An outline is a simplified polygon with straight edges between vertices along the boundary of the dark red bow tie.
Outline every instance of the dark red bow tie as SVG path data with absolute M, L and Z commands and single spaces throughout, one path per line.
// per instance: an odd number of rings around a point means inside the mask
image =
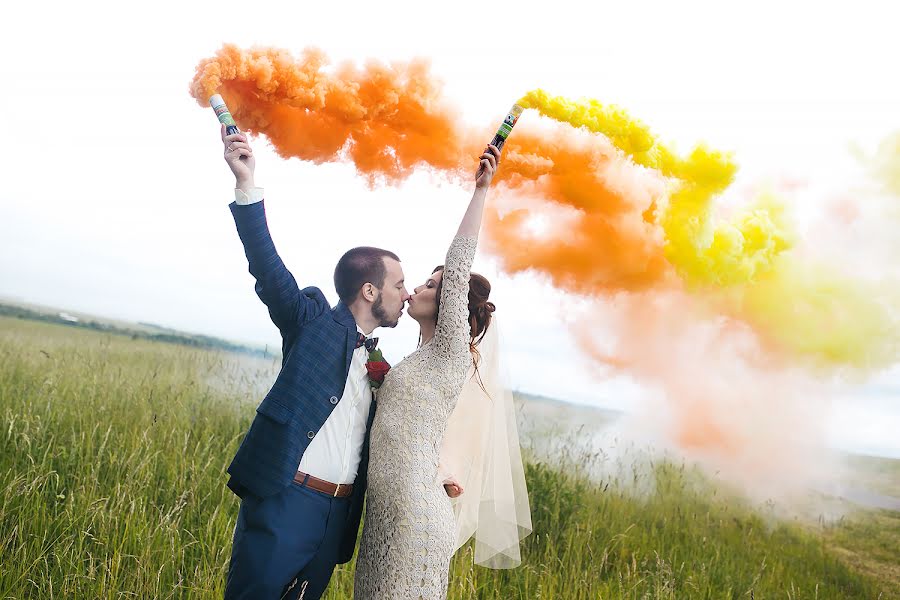
M 378 337 L 368 338 L 362 333 L 358 333 L 357 341 L 355 346 L 357 349 L 363 346 L 365 346 L 367 352 L 371 352 L 377 347 Z

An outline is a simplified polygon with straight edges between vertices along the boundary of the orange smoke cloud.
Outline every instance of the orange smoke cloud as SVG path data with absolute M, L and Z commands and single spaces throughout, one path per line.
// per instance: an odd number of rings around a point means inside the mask
M 644 435 L 648 432 L 665 445 L 669 445 L 761 499 L 797 491 L 822 475 L 825 414 L 822 409 L 828 399 L 827 385 L 800 369 L 791 369 L 776 355 L 772 355 L 750 326 L 740 321 L 723 317 L 713 318 L 696 297 L 683 291 L 654 291 L 617 296 L 616 302 L 594 303 L 577 316 L 576 340 L 592 359 L 606 365 L 609 373 L 625 373 L 641 382 L 644 394 L 638 411 L 630 418 Z
M 562 125 L 553 126 L 550 131 L 538 132 L 521 123 L 508 144 L 496 182 L 505 188 L 502 195 L 514 199 L 518 206 L 503 214 L 488 210 L 485 226 L 488 249 L 499 258 L 502 268 L 510 273 L 534 270 L 548 275 L 556 287 L 587 295 L 645 289 L 673 282 L 674 271 L 665 256 L 664 238 L 653 208 L 664 189 L 661 179 L 624 160 L 605 139 Z M 541 218 L 554 230 L 536 235 L 533 221 Z
M 240 128 L 249 132 L 264 134 L 281 156 L 298 158 L 318 163 L 350 159 L 359 171 L 372 179 L 380 177 L 393 181 L 405 178 L 416 165 L 425 165 L 451 172 L 471 165 L 471 160 L 461 162 L 462 157 L 477 154 L 478 143 L 465 144 L 453 113 L 440 99 L 440 88 L 429 75 L 427 63 L 420 61 L 389 66 L 371 62 L 363 70 L 347 63 L 327 71 L 328 60 L 321 52 L 309 49 L 297 60 L 287 51 L 269 48 L 245 50 L 226 44 L 214 57 L 200 61 L 190 88 L 191 94 L 205 107 L 211 94 L 222 94 Z
M 440 85 L 430 77 L 425 61 L 387 65 L 372 62 L 361 69 L 346 63 L 328 71 L 324 54 L 307 49 L 298 60 L 284 50 L 261 48 L 246 50 L 227 44 L 214 57 L 200 61 L 189 90 L 201 106 L 207 106 L 210 95 L 221 93 L 241 129 L 266 136 L 280 155 L 318 162 L 350 160 L 373 184 L 378 178 L 393 182 L 406 178 L 417 167 L 431 168 L 453 178 L 467 177 L 488 135 L 461 128 L 453 111 L 440 100 Z M 665 256 L 662 231 L 654 221 L 653 203 L 662 190 L 659 177 L 626 163 L 608 140 L 561 125 L 549 134 L 520 123 L 506 146 L 496 184 L 548 203 L 578 211 L 570 229 L 554 239 L 540 238 L 528 234 L 528 213 L 520 210 L 506 215 L 488 214 L 485 227 L 489 245 L 510 273 L 533 269 L 548 274 L 559 287 L 586 294 L 648 288 L 671 279 L 672 269 Z

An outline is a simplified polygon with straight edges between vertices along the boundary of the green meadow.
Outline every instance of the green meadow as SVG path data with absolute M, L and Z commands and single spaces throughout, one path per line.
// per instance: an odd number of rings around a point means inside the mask
M 238 501 L 225 486 L 226 468 L 252 418 L 261 387 L 236 355 L 113 333 L 0 316 L 0 598 L 91 598 L 222 598 Z M 535 532 L 524 541 L 522 567 L 497 572 L 473 565 L 471 548 L 463 548 L 453 560 L 449 598 L 670 599 L 820 598 L 847 599 L 900 598 L 900 512 L 847 508 L 839 517 L 781 519 L 766 508 L 749 505 L 688 466 L 668 461 L 628 470 L 628 478 L 599 479 L 544 461 L 526 449 L 526 468 Z M 353 563 L 337 569 L 327 598 L 351 598 Z M 899 489 L 900 471 L 895 460 L 871 465 L 886 491 Z

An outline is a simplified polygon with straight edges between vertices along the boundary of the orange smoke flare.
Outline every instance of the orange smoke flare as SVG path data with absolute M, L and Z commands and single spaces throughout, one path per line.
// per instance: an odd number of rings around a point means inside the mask
M 426 164 L 443 171 L 454 172 L 462 167 L 461 157 L 473 155 L 478 148 L 477 142 L 464 153 L 463 137 L 457 129 L 455 115 L 440 101 L 439 86 L 429 77 L 427 64 L 423 61 L 387 66 L 371 62 L 364 70 L 345 63 L 330 72 L 325 70 L 328 61 L 320 51 L 306 50 L 298 61 L 287 51 L 268 48 L 245 50 L 226 44 L 214 57 L 200 61 L 190 88 L 191 94 L 205 107 L 211 94 L 218 93 L 224 97 L 237 123 L 246 131 L 265 134 L 281 157 L 296 157 L 318 163 L 348 159 L 372 181 L 380 176 L 392 182 L 405 178 L 417 164 Z

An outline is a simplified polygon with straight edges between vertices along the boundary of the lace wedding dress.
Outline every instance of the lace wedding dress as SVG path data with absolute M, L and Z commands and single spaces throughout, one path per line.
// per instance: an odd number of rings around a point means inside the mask
M 470 237 L 456 237 L 448 252 L 443 275 L 439 315 L 434 337 L 390 370 L 377 394 L 377 408 L 370 436 L 370 457 L 364 527 L 355 576 L 354 597 L 361 600 L 404 599 L 444 599 L 447 593 L 449 565 L 456 537 L 454 512 L 438 476 L 438 461 L 445 429 L 472 363 L 469 347 L 468 302 L 469 277 L 477 240 Z

